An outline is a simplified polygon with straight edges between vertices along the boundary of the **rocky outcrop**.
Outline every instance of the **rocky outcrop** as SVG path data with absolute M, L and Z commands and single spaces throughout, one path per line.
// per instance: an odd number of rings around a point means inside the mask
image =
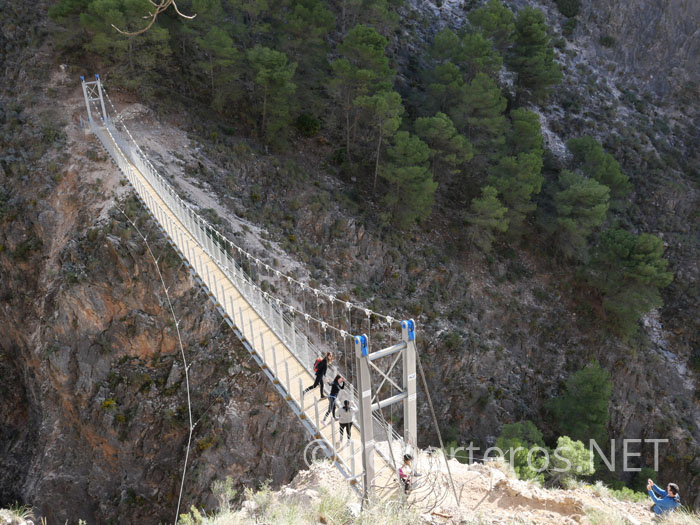
M 598 52 L 608 57 L 624 72 L 631 73 L 640 84 L 657 95 L 665 95 L 683 93 L 691 100 L 699 95 L 700 75 L 700 62 L 697 58 L 700 54 L 700 3 L 692 0 L 589 0 L 582 2 L 581 18 L 585 28 L 582 33 L 590 36 L 589 45 L 597 48 Z M 609 37 L 607 48 L 600 44 L 600 37 Z

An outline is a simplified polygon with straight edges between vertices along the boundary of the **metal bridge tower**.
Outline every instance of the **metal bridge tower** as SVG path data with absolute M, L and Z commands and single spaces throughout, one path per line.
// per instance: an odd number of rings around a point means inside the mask
M 93 118 L 91 104 L 95 104 L 94 108 L 98 113 L 100 120 L 104 121 L 108 118 L 106 112 L 101 81 L 100 77 L 97 73 L 95 81 L 86 82 L 84 76 L 80 77 L 87 109 L 89 122 L 93 122 Z M 99 102 L 99 107 L 97 106 L 97 102 Z
M 363 498 L 370 500 L 374 497 L 373 482 L 375 476 L 374 461 L 374 451 L 375 441 L 373 421 L 373 412 L 400 402 L 403 406 L 403 438 L 406 446 L 417 447 L 416 384 L 416 358 L 415 325 L 413 320 L 401 321 L 402 341 L 390 347 L 371 353 L 368 348 L 368 338 L 365 334 L 354 337 L 358 383 L 358 392 L 360 419 L 360 430 L 362 446 L 363 478 Z M 381 400 L 376 400 L 378 393 L 387 381 L 397 389 L 399 393 Z M 398 360 L 402 360 L 403 370 L 401 387 L 389 376 Z M 376 366 L 374 361 L 397 354 L 386 373 Z M 383 379 L 374 394 L 371 380 L 370 367 L 379 373 Z M 387 437 L 389 446 L 391 446 L 390 436 L 376 436 L 380 441 Z

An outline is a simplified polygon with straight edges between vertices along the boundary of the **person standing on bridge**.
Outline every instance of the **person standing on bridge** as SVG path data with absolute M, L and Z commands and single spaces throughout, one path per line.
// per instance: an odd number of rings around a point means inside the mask
M 321 398 L 322 399 L 326 398 L 323 393 L 324 385 L 324 380 L 328 367 L 332 363 L 333 359 L 332 355 L 329 351 L 323 359 L 317 359 L 314 365 L 315 381 L 313 385 L 305 389 L 303 392 L 303 395 L 312 390 L 317 386 L 320 386 Z
M 332 416 L 337 419 L 336 416 L 336 401 L 339 391 L 345 388 L 345 379 L 339 374 L 337 374 L 334 379 L 331 385 L 331 391 L 329 395 L 329 406 L 327 411 L 323 419 L 324 424 L 329 414 L 332 412 Z
M 347 440 L 350 441 L 351 437 L 351 431 L 355 414 L 358 410 L 356 406 L 346 399 L 343 403 L 343 406 L 339 410 L 339 414 L 338 418 L 340 427 L 340 442 L 342 442 L 344 431 L 347 431 Z

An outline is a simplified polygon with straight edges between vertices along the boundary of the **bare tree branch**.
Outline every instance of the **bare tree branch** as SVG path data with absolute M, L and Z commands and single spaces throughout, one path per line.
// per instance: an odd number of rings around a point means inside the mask
M 156 11 L 143 18 L 150 19 L 147 25 L 141 29 L 133 32 L 121 30 L 113 24 L 111 24 L 114 29 L 121 34 L 129 36 L 135 36 L 143 33 L 147 31 L 152 27 L 156 20 L 157 16 L 166 10 L 172 5 L 177 15 L 186 19 L 193 19 L 196 17 L 196 13 L 192 15 L 186 15 L 180 12 L 174 0 L 162 0 L 157 5 L 153 0 L 149 0 L 152 5 L 156 7 Z

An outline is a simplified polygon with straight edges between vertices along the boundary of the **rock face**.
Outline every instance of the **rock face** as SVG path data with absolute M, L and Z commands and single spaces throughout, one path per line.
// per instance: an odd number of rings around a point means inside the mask
M 138 203 L 127 198 L 115 167 L 108 161 L 93 138 L 85 136 L 75 124 L 73 111 L 82 112 L 80 97 L 73 84 L 53 114 L 61 140 L 36 152 L 30 148 L 41 140 L 42 116 L 17 102 L 14 110 L 1 110 L 0 118 L 10 161 L 0 175 L 4 196 L 0 213 L 2 228 L 0 316 L 0 399 L 0 506 L 25 501 L 51 524 L 82 519 L 90 523 L 126 522 L 151 523 L 172 521 L 178 500 L 189 427 L 187 395 L 178 336 L 155 264 L 130 218 L 147 237 L 169 290 L 188 363 L 194 428 L 182 503 L 185 510 L 190 504 L 207 505 L 211 481 L 230 475 L 237 485 L 254 485 L 270 478 L 275 485 L 292 479 L 305 433 L 203 294 L 197 288 Z M 50 166 L 60 158 L 65 171 Z M 64 89 L 59 78 L 51 89 Z
M 622 70 L 633 74 L 639 82 L 657 95 L 666 95 L 682 91 L 697 96 L 700 78 L 700 3 L 694 0 L 588 0 L 582 2 L 582 12 L 579 16 L 592 37 L 592 44 L 598 47 L 599 52 L 609 55 Z M 600 37 L 611 36 L 614 40 L 609 50 L 600 45 Z

